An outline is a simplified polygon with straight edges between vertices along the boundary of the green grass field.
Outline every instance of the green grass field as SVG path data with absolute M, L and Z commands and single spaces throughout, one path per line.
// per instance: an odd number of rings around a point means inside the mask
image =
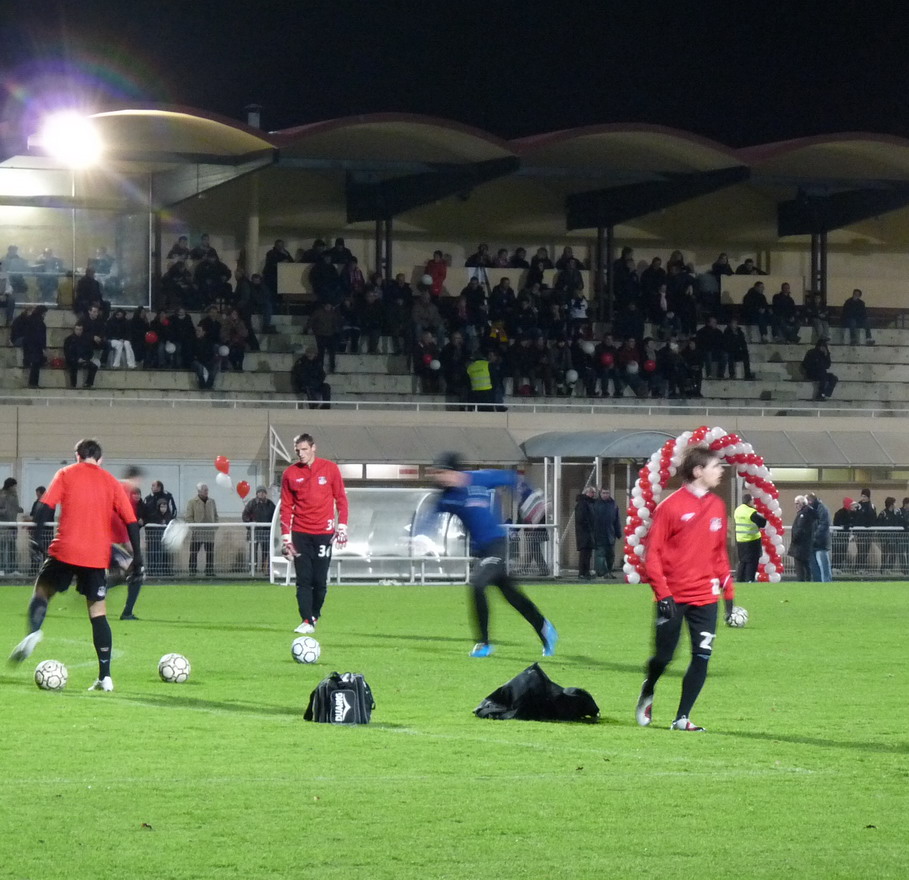
M 86 692 L 97 671 L 83 601 L 75 592 L 54 599 L 45 627 L 46 639 L 21 669 L 2 669 L 0 878 L 155 878 L 511 878 L 664 877 L 695 878 L 905 878 L 909 872 L 909 719 L 905 658 L 909 595 L 902 584 L 746 585 L 737 598 L 752 614 L 748 628 L 719 633 L 710 675 L 693 716 L 707 734 L 669 732 L 688 651 L 687 640 L 658 689 L 651 728 L 636 727 L 633 712 L 649 647 L 651 604 L 646 586 L 602 585 L 534 585 L 528 590 L 561 632 L 560 652 L 542 666 L 557 683 L 590 689 L 602 709 L 599 725 L 480 721 L 471 712 L 484 696 L 539 657 L 537 637 L 515 613 L 494 596 L 492 633 L 499 650 L 485 661 L 466 657 L 471 644 L 464 587 L 333 586 L 318 633 L 323 657 L 315 667 L 294 664 L 289 649 L 297 621 L 292 589 L 267 585 L 147 586 L 137 607 L 138 623 L 114 620 L 114 694 Z M 311 688 L 331 670 L 364 672 L 378 701 L 371 725 L 353 728 L 305 723 L 301 717 Z M 2 632 L 9 651 L 22 635 L 29 587 L 0 588 Z M 40 692 L 31 681 L 35 664 L 51 656 L 69 665 L 69 684 L 63 693 Z M 185 653 L 194 665 L 190 682 L 170 686 L 157 679 L 157 659 L 170 651 Z M 125 595 L 120 587 L 109 602 L 118 615 Z

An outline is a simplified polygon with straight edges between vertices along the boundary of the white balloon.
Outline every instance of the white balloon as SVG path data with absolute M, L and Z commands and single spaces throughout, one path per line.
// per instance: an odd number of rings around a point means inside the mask
M 634 584 L 638 584 L 641 580 L 640 575 L 636 572 L 632 572 L 627 574 L 626 578 L 628 583 Z
M 215 481 L 217 485 L 223 488 L 228 489 L 232 488 L 232 481 L 229 475 L 222 472 L 220 472 L 215 476 Z
M 642 496 L 633 497 L 632 501 L 632 505 L 639 510 L 643 508 L 646 504 L 645 500 Z
M 773 563 L 769 562 L 765 565 L 765 572 L 769 575 L 776 573 L 776 567 Z
M 643 545 L 639 544 L 634 547 L 634 553 L 640 557 L 644 555 L 645 549 Z
M 651 471 L 648 478 L 651 484 L 659 484 L 661 478 L 658 471 Z
M 635 528 L 634 535 L 640 538 L 644 537 L 647 533 L 648 530 L 646 526 L 640 525 Z
M 623 567 L 623 571 L 626 575 L 630 574 L 635 570 L 633 565 L 626 561 Z
M 633 534 L 627 537 L 627 543 L 633 547 L 637 547 L 640 543 L 640 539 L 637 535 Z
M 631 494 L 633 498 L 643 497 L 643 490 L 637 485 L 633 487 Z
M 689 431 L 685 431 L 680 435 L 679 440 L 683 441 L 683 442 L 688 440 L 693 436 L 693 432 Z
M 759 563 L 765 565 L 769 563 L 769 558 L 768 554 L 764 553 L 763 552 L 759 559 Z
M 774 583 L 779 583 L 781 580 L 781 576 L 778 572 L 773 574 L 769 575 L 769 582 Z
M 678 468 L 675 464 L 671 464 L 669 468 L 669 473 L 671 477 L 675 476 L 678 472 Z
M 646 507 L 642 507 L 639 512 L 640 516 L 643 521 L 647 521 L 651 518 L 651 514 L 650 510 Z

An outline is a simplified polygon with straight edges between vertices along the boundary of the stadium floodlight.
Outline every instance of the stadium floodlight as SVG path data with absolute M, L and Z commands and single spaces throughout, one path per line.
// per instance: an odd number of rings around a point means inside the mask
M 96 164 L 100 159 L 104 150 L 102 141 L 91 120 L 73 111 L 64 111 L 48 116 L 45 120 L 39 136 L 36 140 L 37 145 L 60 162 L 70 168 L 86 168 Z

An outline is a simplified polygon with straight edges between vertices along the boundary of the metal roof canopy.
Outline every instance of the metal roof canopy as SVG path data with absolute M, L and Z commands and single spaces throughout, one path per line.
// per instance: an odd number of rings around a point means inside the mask
M 740 432 L 771 467 L 834 467 L 875 466 L 882 467 L 909 466 L 909 438 L 897 432 L 846 431 L 842 432 L 798 431 L 758 431 Z
M 845 227 L 905 207 L 909 204 L 909 186 L 895 184 L 889 189 L 863 189 L 825 194 L 811 193 L 801 188 L 796 199 L 780 203 L 777 207 L 777 224 L 779 237 L 821 233 Z
M 342 426 L 317 426 L 309 428 L 320 454 L 340 463 L 385 464 L 429 464 L 441 450 L 457 451 L 469 465 L 517 464 L 526 460 L 523 453 L 506 428 L 473 428 L 468 431 L 454 432 L 449 427 Z M 273 428 L 288 450 L 293 449 L 293 439 L 301 430 L 299 425 L 291 426 L 275 424 Z
M 610 431 L 547 432 L 528 439 L 521 445 L 528 459 L 536 459 L 559 456 L 566 459 L 580 458 L 585 459 L 601 458 L 614 459 L 647 459 L 669 439 L 674 439 L 676 435 L 668 432 L 647 430 L 638 431 L 626 430 Z
M 346 183 L 347 223 L 386 219 L 416 208 L 457 194 L 468 193 L 476 186 L 513 173 L 519 168 L 520 162 L 516 157 L 506 157 L 473 163 L 441 165 L 432 171 L 376 181 L 367 173 L 347 172 Z
M 645 181 L 612 188 L 569 195 L 566 200 L 566 226 L 568 230 L 613 226 L 693 199 L 749 180 L 750 170 L 742 165 L 699 173 L 669 175 L 662 181 Z

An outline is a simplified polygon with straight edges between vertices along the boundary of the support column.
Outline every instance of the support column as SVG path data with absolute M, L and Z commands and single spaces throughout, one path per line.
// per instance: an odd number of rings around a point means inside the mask
M 598 320 L 603 321 L 606 315 L 606 305 L 605 300 L 606 290 L 604 270 L 605 266 L 605 231 L 603 226 L 598 226 L 597 231 L 595 249 L 595 254 L 592 267 L 594 280 L 593 288 L 596 296 L 596 306 L 595 310 Z
M 243 268 L 248 276 L 259 271 L 260 221 L 260 192 L 258 174 L 254 173 L 249 176 L 249 190 L 247 222 Z
M 387 282 L 389 279 L 384 274 L 383 247 L 383 228 L 381 219 L 375 219 L 374 240 L 375 258 L 374 271 L 383 271 L 383 276 Z
M 385 251 L 386 277 L 390 281 L 394 278 L 392 244 L 393 219 L 391 216 L 385 218 Z
M 819 236 L 818 271 L 818 289 L 822 297 L 822 301 L 826 304 L 827 300 L 828 260 L 828 235 L 826 231 L 822 231 Z
M 614 240 L 614 226 L 611 225 L 605 228 L 605 245 L 606 277 L 607 281 L 606 288 L 606 314 L 607 320 L 614 321 L 615 313 L 615 281 L 613 268 L 615 243 Z

